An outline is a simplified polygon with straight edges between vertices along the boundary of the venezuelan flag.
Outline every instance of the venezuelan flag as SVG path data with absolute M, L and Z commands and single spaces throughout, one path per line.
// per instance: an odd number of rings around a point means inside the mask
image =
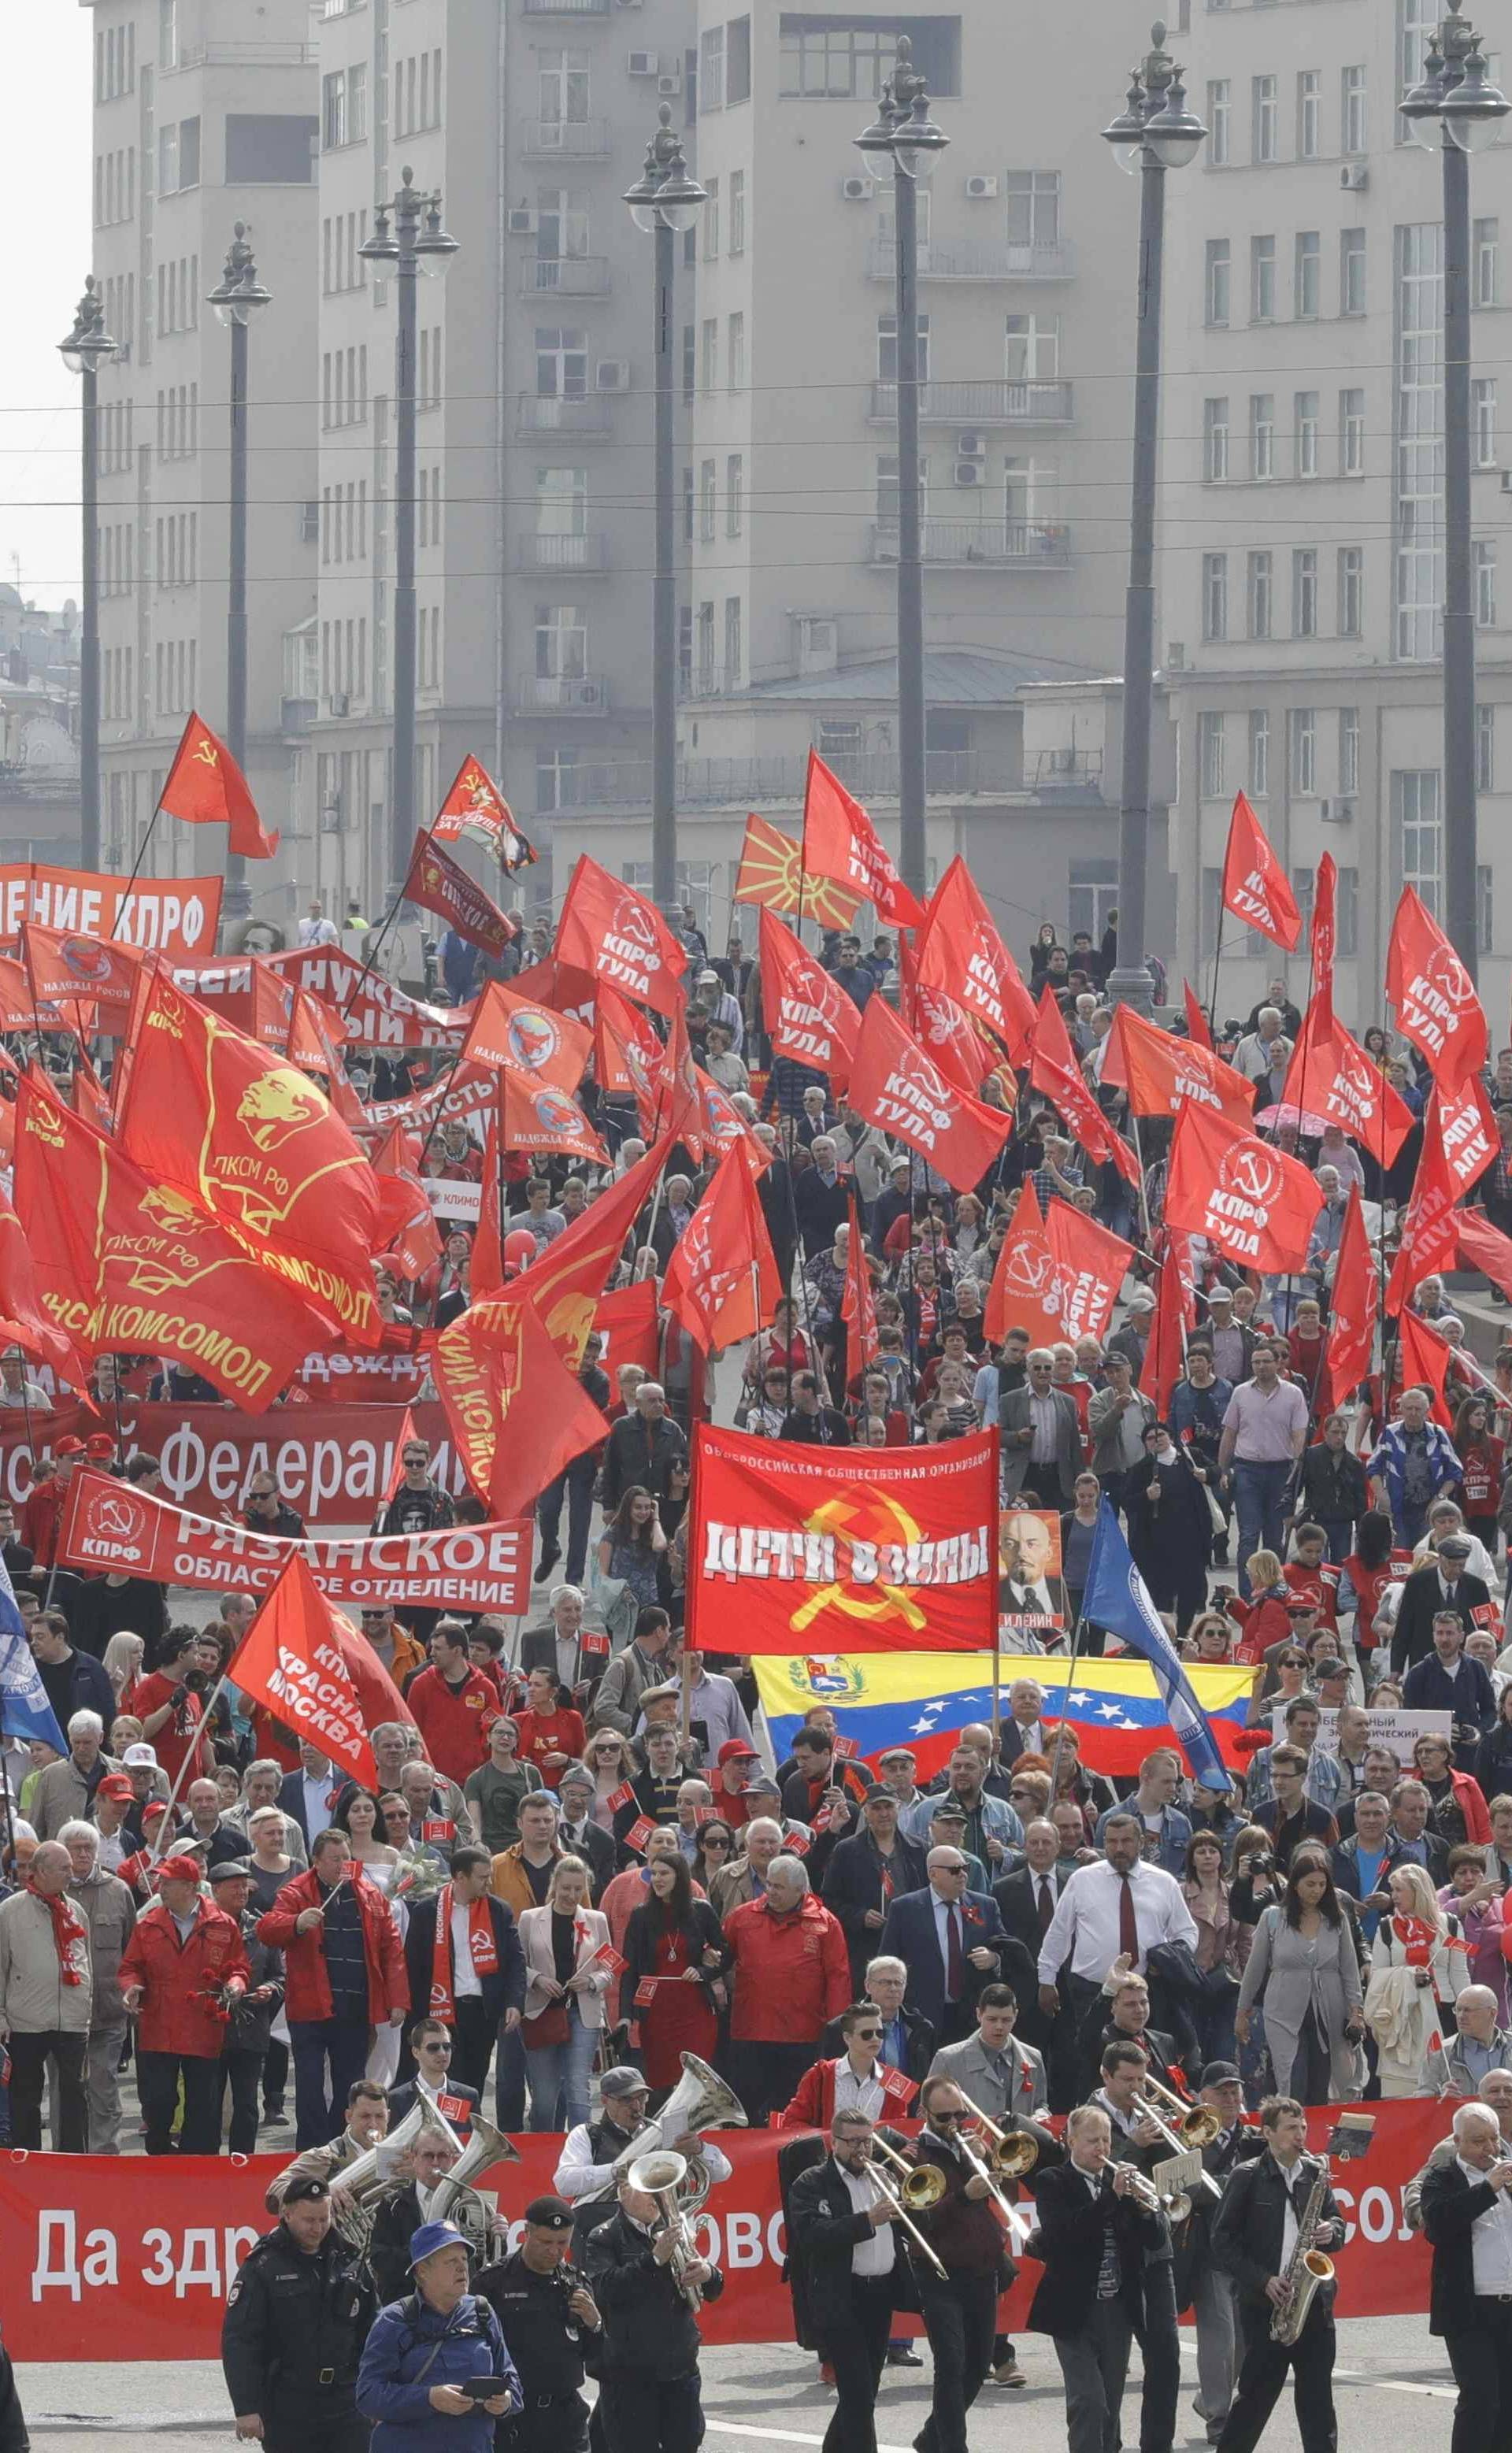
M 871 1766 L 887 1747 L 905 1744 L 916 1753 L 921 1779 L 944 1766 L 962 1726 L 992 1718 L 992 1654 L 898 1653 L 835 1657 L 757 1657 L 753 1665 L 777 1760 L 786 1755 L 806 1711 L 820 1703 L 831 1706 L 840 1731 L 855 1740 L 857 1754 Z M 1178 1745 L 1149 1665 L 1130 1657 L 1079 1659 L 1075 1665 L 1057 1657 L 1003 1655 L 1000 1666 L 1003 1715 L 1007 1717 L 1009 1685 L 1019 1677 L 1034 1678 L 1046 1689 L 1045 1721 L 1067 1720 L 1079 1732 L 1083 1761 L 1089 1768 L 1109 1774 L 1135 1774 L 1143 1758 L 1157 1745 Z M 1245 1724 L 1254 1673 L 1250 1667 L 1187 1665 L 1187 1674 L 1226 1765 L 1246 1765 L 1250 1754 L 1237 1743 Z

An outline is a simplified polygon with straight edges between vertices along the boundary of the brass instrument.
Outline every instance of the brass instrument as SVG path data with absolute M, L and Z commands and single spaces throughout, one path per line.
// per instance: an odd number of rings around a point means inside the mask
M 1321 2158 L 1298 2225 L 1297 2240 L 1284 2278 L 1289 2289 L 1287 2299 L 1273 2311 L 1269 2329 L 1271 2341 L 1289 2345 L 1298 2342 L 1317 2291 L 1335 2278 L 1333 2261 L 1313 2246 L 1330 2180 L 1327 2156 Z
M 454 2204 L 464 2190 L 469 2190 L 477 2176 L 498 2163 L 522 2161 L 521 2156 L 507 2136 L 473 2113 L 470 2136 L 452 2170 L 443 2175 L 432 2193 L 428 2221 L 449 2220 Z
M 350 2246 L 366 2256 L 379 2203 L 393 2185 L 395 2166 L 404 2156 L 417 2146 L 426 2130 L 444 2136 L 461 2156 L 463 2147 L 450 2124 L 428 2099 L 421 2095 L 397 2127 L 345 2166 L 329 2174 L 334 2226 Z
M 1040 2150 L 1038 2141 L 1028 2134 L 1005 2130 L 983 2111 L 957 2083 L 957 2090 L 982 2134 L 981 2139 L 971 2142 L 996 2179 L 1016 2181 L 1025 2177 L 1036 2165 Z
M 642 2124 L 616 2158 L 609 2182 L 577 2199 L 579 2207 L 613 2199 L 621 2176 L 638 2159 L 662 2146 L 669 2149 L 672 2139 L 719 2126 L 746 2126 L 749 2123 L 737 2096 L 706 2063 L 689 2051 L 680 2054 L 684 2074 L 657 2115 Z M 698 2202 L 701 2206 L 712 2184 L 705 2164 L 696 2162 L 703 2190 Z
M 1208 2105 L 1184 2106 L 1179 2097 L 1146 2073 L 1141 2084 L 1141 2110 L 1161 2134 L 1174 2155 L 1199 2151 L 1216 2139 L 1224 2126 L 1220 2114 Z M 1198 2176 L 1205 2194 L 1215 2203 L 1223 2197 L 1222 2184 L 1204 2170 Z M 1161 2116 L 1150 2100 L 1151 2092 L 1179 2116 L 1179 2124 L 1175 2129 Z M 1176 2202 L 1184 2202 L 1184 2215 L 1170 2214 L 1174 2224 L 1191 2211 L 1191 2199 L 1183 2191 Z
M 901 2224 L 942 2279 L 945 2279 L 946 2269 L 936 2252 L 911 2219 L 905 2205 L 904 2192 L 894 2187 L 886 2175 L 868 2163 L 866 2176 L 893 2211 L 894 2219 Z M 937 2203 L 944 2190 L 943 2182 L 941 2186 L 930 2194 L 930 2203 Z M 914 2178 L 925 2178 L 925 2169 L 915 2170 Z M 933 2174 L 937 2182 L 941 2176 Z
M 1015 2236 L 1013 2208 L 999 2185 L 994 2164 L 985 2160 L 964 2128 L 957 2131 L 957 2144 L 960 2153 L 974 2176 L 986 2182 L 989 2199 L 1011 2237 Z M 958 2084 L 957 2089 L 964 2103 L 980 2122 L 985 2119 Z M 1005 2146 L 1007 2143 L 1005 2133 L 998 2131 L 996 2135 Z M 984 2140 L 990 2153 L 995 2156 L 999 2150 Z
M 926 2212 L 939 2204 L 946 2193 L 947 2184 L 944 2175 L 933 2165 L 915 2165 L 875 2131 L 871 2142 L 875 2153 L 882 2153 L 905 2176 L 898 2192 L 905 2208 L 913 2212 Z
M 697 2251 L 687 2224 L 689 2165 L 686 2158 L 670 2150 L 655 2150 L 632 2160 L 623 2176 L 632 2188 L 654 2199 L 663 2216 L 660 2228 L 670 2233 L 675 2243 L 669 2265 L 676 2284 L 689 2309 L 696 2314 L 704 2303 L 700 2286 L 689 2278 L 688 2268 L 697 2261 Z

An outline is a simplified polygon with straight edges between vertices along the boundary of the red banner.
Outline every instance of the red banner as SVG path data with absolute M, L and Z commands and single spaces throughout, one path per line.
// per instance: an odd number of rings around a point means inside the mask
M 1288 952 L 1296 948 L 1301 929 L 1301 914 L 1288 881 L 1243 789 L 1236 794 L 1223 873 L 1223 907 Z
M 1126 1087 L 1131 1113 L 1144 1117 L 1179 1114 L 1184 1105 L 1193 1104 L 1223 1114 L 1239 1130 L 1249 1130 L 1253 1122 L 1254 1086 L 1206 1048 L 1148 1024 L 1127 1004 L 1118 1006 L 1100 1077 L 1106 1085 Z
M 145 2167 L 141 2190 L 125 2191 L 119 2159 L 35 2154 L 0 2159 L 0 2218 L 8 2244 L 7 2348 L 17 2362 L 89 2361 L 108 2336 L 117 2361 L 218 2360 L 226 2295 L 240 2262 L 270 2224 L 264 2194 L 288 2159 L 165 2159 Z M 1406 2185 L 1449 2128 L 1451 2107 L 1426 2098 L 1373 2104 L 1376 2128 L 1365 2158 L 1334 2165 L 1334 2193 L 1347 2228 L 1343 2245 L 1329 2251 L 1338 2268 L 1342 2315 L 1421 2315 L 1427 2307 L 1430 2252 L 1421 2233 L 1407 2232 L 1402 2209 Z M 706 2344 L 792 2341 L 792 2303 L 780 2275 L 786 2244 L 776 2169 L 783 2131 L 721 2131 L 717 2141 L 733 2166 L 731 2180 L 715 2186 L 693 2226 L 699 2251 L 720 2264 L 727 2288 L 701 2313 L 700 2330 Z M 539 2132 L 515 2138 L 522 2162 L 482 2173 L 480 2186 L 498 2193 L 509 2224 L 507 2249 L 513 2252 L 524 2234 L 520 2208 L 551 2188 L 563 2140 Z M 1026 2259 L 1000 2319 L 1010 2332 L 1022 2332 L 1042 2268 Z M 1310 2144 L 1321 2151 L 1337 2114 L 1334 2106 L 1308 2113 Z
M 249 956 L 210 965 L 173 965 L 173 985 L 195 997 L 261 1044 L 283 1049 L 288 1040 L 292 1008 L 292 994 L 288 981 L 272 971 L 264 958 Z
M 499 982 L 487 982 L 477 1003 L 464 1050 L 464 1061 L 497 1069 L 511 1068 L 570 1097 L 578 1088 L 593 1044 L 591 1032 L 582 1024 L 547 1006 L 530 1001 Z
M 0 942 L 17 947 L 23 924 L 30 920 L 51 929 L 100 939 L 117 938 L 131 946 L 181 959 L 206 958 L 213 951 L 219 924 L 222 882 L 217 876 L 172 880 L 136 879 L 31 863 L 0 864 Z
M 958 1191 L 971 1190 L 987 1172 L 1012 1128 L 1012 1116 L 959 1090 L 950 1084 L 880 994 L 867 1002 L 857 1042 L 849 1100 L 857 1112 L 921 1153 Z
M 774 1442 L 703 1426 L 696 1432 L 686 1595 L 689 1644 L 716 1648 L 736 1618 L 747 1654 L 839 1653 L 864 1630 L 867 1650 L 951 1651 L 992 1647 L 997 1616 L 998 1434 L 994 1429 L 932 1449 L 865 1451 Z
M 763 908 L 759 918 L 763 1009 L 774 1054 L 813 1067 L 845 1083 L 849 1079 L 861 1017 L 847 994 L 803 947 L 798 938 Z
M 266 958 L 274 970 L 337 1008 L 345 1023 L 348 1039 L 356 1047 L 392 1048 L 398 1047 L 460 1050 L 472 1007 L 446 1008 L 415 999 L 372 970 L 328 947 L 308 947 Z M 381 1108 L 373 1112 L 386 1123 L 393 1119 Z M 405 1103 L 388 1103 L 391 1109 Z
M 1485 1065 L 1489 1045 L 1487 1021 L 1475 986 L 1458 953 L 1414 888 L 1403 887 L 1394 918 L 1387 957 L 1386 985 L 1400 1031 L 1425 1058 L 1442 1092 L 1453 1096 Z
M 1182 1110 L 1171 1147 L 1165 1204 L 1166 1224 L 1204 1236 L 1242 1265 L 1268 1271 L 1293 1271 L 1303 1266 L 1321 1201 L 1316 1183 L 1305 1167 L 1251 1134 L 1234 1131 L 1224 1120 L 1190 1105 Z
M 359 1604 L 375 1600 L 517 1614 L 528 1604 L 534 1526 L 527 1521 L 497 1522 L 425 1534 L 296 1543 L 251 1534 L 240 1526 L 215 1523 L 86 1469 L 71 1477 L 58 1552 L 60 1563 L 93 1571 L 122 1572 L 200 1590 L 269 1592 L 290 1557 L 302 1556 L 328 1600 Z
M 456 935 L 489 957 L 501 955 L 520 933 L 519 924 L 502 910 L 461 867 L 422 829 L 415 841 L 406 884 L 408 898 L 448 922 Z

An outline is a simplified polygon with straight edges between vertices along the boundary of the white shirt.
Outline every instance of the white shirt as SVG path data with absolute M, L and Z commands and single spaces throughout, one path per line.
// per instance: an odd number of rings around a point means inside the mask
M 963 1991 L 965 1989 L 966 1954 L 970 1946 L 969 1932 L 964 1911 L 964 1901 L 946 1902 L 935 1894 L 932 1902 L 943 1976 L 947 1985 L 950 1966 L 948 1931 L 948 1920 L 953 1915 L 960 1944 Z
M 123 1825 L 112 1834 L 99 1833 L 97 1846 L 97 1862 L 101 1870 L 113 1873 L 118 1869 L 129 1852 L 125 1843 Z
M 453 1905 L 450 1917 L 450 1934 L 453 1970 L 452 1990 L 454 1999 L 481 1997 L 482 1985 L 473 1966 L 469 1909 L 467 1905 Z
M 1039 1962 L 1040 1983 L 1053 1985 L 1059 1970 L 1069 1957 L 1073 1974 L 1102 1984 L 1122 1948 L 1120 1934 L 1121 1878 L 1105 1861 L 1081 1867 L 1068 1878 L 1043 1943 Z M 1176 1879 L 1143 1861 L 1133 1867 L 1130 1880 L 1142 1963 L 1156 1943 L 1181 1939 L 1196 1948 L 1199 1934 Z
M 1283 2237 L 1280 2271 L 1284 2274 L 1289 2272 L 1298 2239 L 1300 2206 L 1304 2205 L 1311 2187 L 1313 2176 L 1300 2161 L 1288 2169 L 1279 2165 L 1285 2189 Z
M 875 2072 L 878 2065 L 874 2064 L 871 2072 L 858 2078 L 846 2058 L 842 2058 L 835 2065 L 834 2113 L 859 2111 L 874 2122 L 881 2117 L 887 2102 L 886 2091 Z
M 307 1774 L 302 1776 L 303 1795 L 308 1840 L 311 1844 L 329 1825 L 331 1810 L 331 1796 L 334 1784 L 333 1775 L 328 1772 L 312 1781 Z
M 858 2276 L 884 2277 L 892 2272 L 896 2251 L 891 2224 L 883 2224 L 855 2244 L 852 2253 L 852 2272 Z M 853 2208 L 857 2213 L 869 2212 L 881 2194 L 865 2173 L 858 2175 L 838 2163 L 836 2167 L 846 2187 Z
M 1025 1752 L 1049 1752 L 1049 1743 L 1046 1739 L 1043 1724 L 1037 1721 L 1031 1725 L 1018 1724 L 1022 1744 L 1021 1750 Z M 1007 1768 L 1011 1780 L 1011 1765 Z
M 581 2124 L 568 2132 L 553 2181 L 557 2193 L 569 2203 L 612 2184 L 614 2178 L 613 2160 L 596 2165 L 593 2162 L 588 2124 Z M 705 2136 L 699 2152 L 714 2185 L 721 2185 L 732 2176 L 732 2165 L 709 2135 Z M 616 2155 L 631 2143 L 633 2132 L 626 2131 Z M 647 2132 L 647 2151 L 656 2143 Z
M 1512 2204 L 1505 2189 L 1497 2192 L 1493 2206 L 1478 2217 L 1471 2225 L 1471 2237 L 1474 2288 L 1477 2295 L 1502 2294 L 1512 2291 Z M 1458 2156 L 1459 2167 L 1473 2187 L 1482 2184 L 1487 2176 Z

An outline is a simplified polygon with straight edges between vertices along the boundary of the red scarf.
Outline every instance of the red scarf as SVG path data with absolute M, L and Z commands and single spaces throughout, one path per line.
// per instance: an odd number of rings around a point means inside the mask
M 438 1895 L 430 1997 L 430 2015 L 449 2024 L 455 2019 L 455 2008 L 451 1985 L 450 1933 L 454 1899 L 453 1886 L 449 1882 Z M 466 1903 L 473 1974 L 481 1979 L 497 1971 L 499 1961 L 490 1912 L 490 1901 L 486 1897 Z
M 33 1890 L 33 1894 L 50 1912 L 62 1984 L 74 1988 L 83 1984 L 89 1972 L 88 1925 L 71 1902 L 65 1895 L 48 1896 Z
M 1441 1939 L 1436 1929 L 1425 1921 L 1417 1917 L 1396 1915 L 1391 1921 L 1394 1933 L 1403 1946 L 1405 1964 L 1411 1967 L 1426 1967 L 1430 1965 L 1434 1946 Z

